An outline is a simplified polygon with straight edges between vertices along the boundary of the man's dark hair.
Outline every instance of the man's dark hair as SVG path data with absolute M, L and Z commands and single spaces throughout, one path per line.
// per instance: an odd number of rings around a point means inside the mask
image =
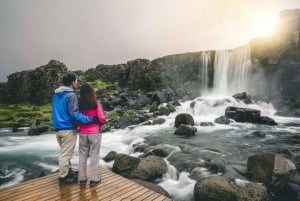
M 74 73 L 69 72 L 65 74 L 64 73 L 63 80 L 63 84 L 66 86 L 70 86 L 72 82 L 76 80 L 77 79 L 77 75 Z

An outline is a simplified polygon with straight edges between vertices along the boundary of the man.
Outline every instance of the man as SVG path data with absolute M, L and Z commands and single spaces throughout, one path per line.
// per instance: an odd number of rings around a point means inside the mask
M 83 124 L 97 123 L 97 118 L 93 117 L 86 116 L 79 112 L 78 99 L 77 95 L 74 89 L 77 87 L 77 78 L 76 74 L 68 72 L 63 77 L 63 85 L 56 89 L 52 99 L 52 121 L 54 129 L 57 131 L 56 137 L 59 145 L 61 149 L 59 157 L 59 175 L 60 173 L 59 183 L 60 185 L 72 183 L 76 183 L 78 179 L 78 174 L 71 169 L 71 160 L 76 143 L 77 137 L 75 121 L 77 121 Z

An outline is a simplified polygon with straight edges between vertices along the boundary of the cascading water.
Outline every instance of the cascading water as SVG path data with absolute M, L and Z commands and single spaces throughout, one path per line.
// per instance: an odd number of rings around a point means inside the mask
M 201 91 L 204 95 L 205 94 L 208 92 L 208 76 L 209 78 L 208 71 L 208 66 L 210 65 L 211 61 L 210 56 L 208 52 L 202 52 L 202 54 L 200 56 L 200 64 L 199 62 L 200 74 L 201 86 L 202 86 Z
M 247 84 L 249 77 L 248 73 L 251 66 L 250 45 L 246 45 L 235 49 L 231 51 L 227 50 L 221 50 L 216 52 L 214 64 L 214 84 L 212 92 L 213 95 L 232 95 L 239 92 L 247 91 Z
M 212 94 L 225 95 L 228 93 L 228 76 L 227 76 L 229 64 L 229 58 L 230 54 L 228 50 L 224 50 L 220 51 L 217 51 L 215 55 L 214 68 L 214 78 Z

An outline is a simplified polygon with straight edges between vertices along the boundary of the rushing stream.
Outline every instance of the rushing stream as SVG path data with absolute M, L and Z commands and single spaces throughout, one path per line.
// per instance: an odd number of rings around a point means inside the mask
M 195 167 L 191 164 L 197 164 L 200 166 L 208 160 L 215 159 L 221 159 L 221 161 L 226 161 L 227 166 L 238 165 L 245 165 L 248 157 L 256 153 L 271 151 L 280 153 L 284 150 L 298 150 L 300 145 L 297 136 L 300 132 L 300 118 L 282 117 L 274 115 L 276 111 L 271 104 L 262 102 L 255 104 L 246 105 L 230 97 L 199 97 L 194 100 L 196 103 L 193 109 L 190 106 L 191 101 L 184 102 L 176 111 L 168 116 L 163 116 L 166 120 L 164 124 L 160 125 L 138 125 L 130 128 L 104 133 L 101 148 L 101 157 L 103 157 L 109 152 L 113 150 L 119 153 L 124 153 L 136 156 L 140 153 L 133 153 L 133 145 L 139 143 L 158 144 L 163 145 L 171 150 L 170 154 L 166 159 L 168 166 L 168 172 L 158 183 L 166 190 L 177 200 L 193 200 L 193 189 L 195 182 L 190 176 L 204 177 L 213 174 L 219 174 L 210 172 L 204 168 Z M 58 169 L 57 160 L 59 148 L 54 134 L 47 134 L 39 136 L 23 136 L 21 132 L 20 136 L 2 136 L 0 139 L 0 153 L 1 163 L 0 170 L 1 188 L 8 186 L 13 185 L 36 176 L 42 171 L 46 172 L 52 172 Z M 277 126 L 258 125 L 247 123 L 232 123 L 229 125 L 215 124 L 214 126 L 200 126 L 200 122 L 213 122 L 215 118 L 224 115 L 225 107 L 231 105 L 259 109 L 262 111 L 262 115 L 269 116 L 278 122 Z M 193 115 L 197 132 L 195 137 L 184 138 L 174 135 L 175 130 L 174 120 L 177 113 L 187 112 Z M 78 150 L 77 147 L 72 161 L 74 165 L 78 164 Z M 256 131 L 265 132 L 265 137 L 258 137 L 252 134 Z M 111 168 L 113 163 L 106 163 L 101 159 L 101 165 Z M 295 163 L 298 170 L 300 162 L 299 158 L 291 158 Z M 1 130 L 0 135 L 6 135 L 10 131 Z
M 223 163 L 227 170 L 235 166 L 245 167 L 248 157 L 257 153 L 268 152 L 273 152 L 282 154 L 293 161 L 299 172 L 300 158 L 292 152 L 300 149 L 299 137 L 300 133 L 300 118 L 276 116 L 276 110 L 271 103 L 261 102 L 246 104 L 231 97 L 234 93 L 247 91 L 247 81 L 250 62 L 249 46 L 245 46 L 233 51 L 217 51 L 214 63 L 214 88 L 209 90 L 207 83 L 203 83 L 203 96 L 184 102 L 176 108 L 176 112 L 160 117 L 165 119 L 165 123 L 158 125 L 137 125 L 127 128 L 103 133 L 100 155 L 102 158 L 111 151 L 137 156 L 142 153 L 134 153 L 134 144 L 145 143 L 153 145 L 160 145 L 171 152 L 165 159 L 168 165 L 168 172 L 157 183 L 161 186 L 177 201 L 192 201 L 194 187 L 196 178 L 206 177 L 213 174 L 222 174 L 222 171 L 210 171 L 204 167 L 205 163 L 212 160 Z M 59 148 L 54 133 L 37 136 L 27 136 L 25 132 L 16 133 L 11 137 L 11 131 L 2 129 L 0 133 L 0 189 L 33 178 L 38 177 L 41 172 L 48 173 L 58 169 L 58 160 Z M 275 126 L 270 126 L 258 124 L 232 122 L 228 125 L 214 123 L 215 119 L 225 114 L 226 106 L 234 106 L 261 110 L 261 115 L 273 118 L 279 124 Z M 180 137 L 174 134 L 175 130 L 174 123 L 176 115 L 182 113 L 188 113 L 193 116 L 197 130 L 195 137 Z M 212 62 L 207 53 L 199 59 L 202 75 L 207 73 L 207 66 Z M 72 161 L 75 167 L 78 163 L 78 143 Z M 111 169 L 113 163 L 105 163 L 101 158 L 101 165 Z M 228 177 L 235 178 L 235 171 L 227 171 Z M 211 126 L 199 126 L 204 122 L 210 122 Z M 236 182 L 242 182 L 243 178 L 236 177 Z M 261 136 L 253 135 L 258 132 L 264 134 Z M 193 103 L 194 107 L 189 106 Z

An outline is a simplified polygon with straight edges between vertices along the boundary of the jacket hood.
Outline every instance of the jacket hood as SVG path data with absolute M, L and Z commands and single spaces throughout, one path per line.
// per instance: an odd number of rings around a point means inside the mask
M 75 90 L 71 87 L 65 86 L 60 86 L 59 88 L 55 89 L 55 93 L 59 93 L 69 91 L 73 91 Z

